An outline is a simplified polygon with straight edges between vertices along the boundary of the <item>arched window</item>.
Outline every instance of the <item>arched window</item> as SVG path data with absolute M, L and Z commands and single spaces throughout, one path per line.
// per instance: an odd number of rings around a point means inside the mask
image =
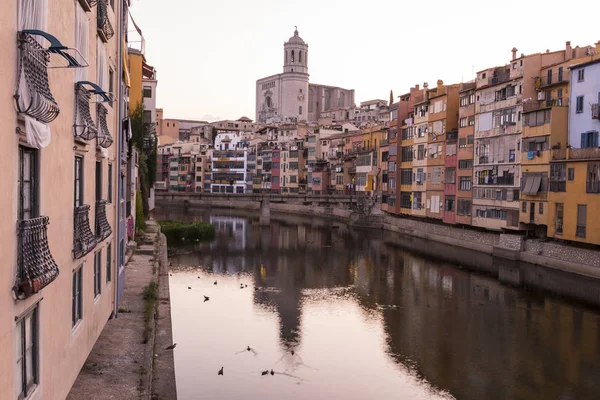
M 302 63 L 302 51 L 299 51 L 299 57 L 298 57 L 299 59 L 299 63 Z
M 291 62 L 294 63 L 295 55 L 295 53 L 293 49 L 291 52 Z
M 299 115 L 302 115 L 302 106 L 299 106 Z

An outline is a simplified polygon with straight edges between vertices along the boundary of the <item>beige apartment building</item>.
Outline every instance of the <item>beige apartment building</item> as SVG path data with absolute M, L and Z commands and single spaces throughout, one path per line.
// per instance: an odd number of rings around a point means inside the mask
M 120 272 L 115 263 L 121 264 L 122 251 L 117 252 L 117 204 L 123 205 L 121 186 L 126 172 L 120 165 L 127 163 L 126 156 L 118 153 L 124 93 L 120 76 L 122 57 L 120 15 L 127 15 L 121 8 L 122 1 L 52 0 L 5 0 L 0 13 L 0 75 L 2 82 L 0 93 L 0 122 L 6 129 L 0 140 L 4 152 L 0 160 L 6 194 L 0 198 L 0 217 L 1 253 L 5 261 L 0 274 L 0 399 L 65 399 L 94 344 L 116 307 Z

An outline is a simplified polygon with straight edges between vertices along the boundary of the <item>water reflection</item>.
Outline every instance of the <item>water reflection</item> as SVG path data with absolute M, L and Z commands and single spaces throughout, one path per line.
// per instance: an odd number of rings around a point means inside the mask
M 176 354 L 176 369 L 179 398 L 281 398 L 302 399 L 307 398 L 380 399 L 455 397 L 459 399 L 596 399 L 600 390 L 600 316 L 598 312 L 552 298 L 500 285 L 495 281 L 442 263 L 431 261 L 385 245 L 382 238 L 385 233 L 364 233 L 300 224 L 296 221 L 273 220 L 270 227 L 261 227 L 251 218 L 212 215 L 203 217 L 219 228 L 218 237 L 214 243 L 173 258 L 173 263 L 193 267 L 175 272 L 171 280 L 175 340 L 184 343 Z M 252 338 L 259 354 L 254 357 L 228 359 L 235 380 L 226 385 L 214 378 L 221 361 L 214 361 L 203 377 L 186 374 L 194 357 L 206 359 L 223 358 L 221 349 L 243 350 L 247 336 Z M 194 304 L 196 292 L 185 291 L 190 283 L 207 282 L 198 293 L 211 293 L 211 310 Z M 253 375 L 271 366 L 288 381 L 265 381 Z M 206 336 L 203 345 L 188 345 L 189 335 Z M 210 326 L 216 333 L 206 333 L 197 326 Z M 213 278 L 220 280 L 218 288 L 211 285 Z M 239 289 L 239 283 L 247 283 L 249 288 Z M 225 291 L 227 300 L 218 299 Z M 203 271 L 197 279 L 199 265 Z

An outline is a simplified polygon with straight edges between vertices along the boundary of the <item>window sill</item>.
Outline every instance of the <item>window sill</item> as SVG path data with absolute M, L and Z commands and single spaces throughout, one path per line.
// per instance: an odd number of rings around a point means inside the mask
M 75 336 L 79 329 L 82 324 L 82 318 L 80 318 L 72 328 L 71 333 L 72 338 L 74 336 Z
M 23 396 L 22 394 L 19 395 L 17 399 L 20 400 L 29 400 L 33 399 L 37 392 L 38 384 L 33 384 L 28 390 L 29 394 L 27 396 Z

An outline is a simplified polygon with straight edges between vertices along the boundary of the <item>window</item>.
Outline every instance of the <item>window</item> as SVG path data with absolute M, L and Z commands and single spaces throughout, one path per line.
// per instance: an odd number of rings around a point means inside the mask
M 516 62 L 512 64 L 512 69 L 516 69 L 517 67 L 517 63 Z
M 470 176 L 464 177 L 466 176 L 461 176 L 459 179 L 459 183 L 460 185 L 459 190 L 470 191 L 472 187 L 472 177 Z
M 456 168 L 452 167 L 453 168 L 446 168 L 446 172 L 445 179 L 446 177 L 445 183 L 450 184 L 454 184 L 456 181 Z
M 575 169 L 573 168 L 568 168 L 568 179 L 569 181 L 573 181 L 574 179 L 574 173 Z
M 457 214 L 460 216 L 471 216 L 471 200 L 459 199 L 457 201 Z
M 202 181 L 202 177 L 200 176 L 196 176 L 196 182 L 201 182 Z
M 391 190 L 396 188 L 396 178 L 390 177 L 388 179 L 388 188 Z
M 433 184 L 438 184 L 442 183 L 442 168 L 440 167 L 434 167 L 432 171 L 432 180 L 431 180 Z
M 577 216 L 576 237 L 586 238 L 586 230 L 587 210 L 587 206 L 585 205 L 578 205 L 577 208 Z
M 413 195 L 413 209 L 421 209 L 423 208 L 422 195 L 425 192 L 414 192 Z
M 113 191 L 113 178 L 112 180 L 113 171 L 112 164 L 108 163 L 108 179 L 107 198 L 107 203 L 112 203 Z
M 468 118 L 464 117 L 460 119 L 459 124 L 460 122 L 459 126 L 462 128 L 467 126 L 467 119 Z
M 16 323 L 16 331 L 17 357 L 16 362 L 17 366 L 16 371 L 16 376 L 18 399 L 24 399 L 29 397 L 38 381 L 38 356 L 39 352 L 38 315 L 38 309 L 37 304 L 33 309 L 18 319 Z
M 600 163 L 588 163 L 587 167 L 586 184 L 586 193 L 600 193 Z
M 412 196 L 411 192 L 401 192 L 400 195 L 400 204 L 401 208 L 410 209 L 412 206 L 411 201 L 412 203 Z
M 466 138 L 459 138 L 459 148 L 466 148 Z
M 486 73 L 482 73 L 481 78 L 482 79 L 486 79 Z
M 424 145 L 418 145 L 417 155 L 417 159 L 419 160 L 423 160 L 426 156 L 426 151 Z
M 79 156 L 76 156 L 74 166 L 75 171 L 74 176 L 74 206 L 78 207 L 83 205 L 83 183 L 84 185 L 83 178 L 83 158 Z
M 143 87 L 143 98 L 151 98 L 152 96 L 152 88 L 148 86 L 144 86 L 146 87 Z
M 19 188 L 18 215 L 19 220 L 31 219 L 38 216 L 37 193 L 38 181 L 37 158 L 37 150 L 20 146 L 19 149 L 19 180 L 18 184 Z
M 576 99 L 576 113 L 583 113 L 584 96 L 577 96 Z
M 95 189 L 96 195 L 95 200 L 98 201 L 102 199 L 102 162 L 97 160 L 96 165 L 96 185 Z
M 412 146 L 406 146 L 402 147 L 401 161 L 404 162 L 409 162 L 413 161 L 413 150 Z M 424 145 L 420 145 L 419 148 L 422 149 Z M 423 158 L 418 158 L 421 159 Z
M 302 115 L 302 106 L 299 106 L 299 115 Z
M 83 270 L 82 265 L 73 273 L 72 290 L 72 326 L 74 327 L 82 318 L 82 310 L 83 312 L 82 303 L 82 274 Z
M 593 148 L 598 147 L 598 132 L 596 131 L 589 131 L 587 132 L 581 133 L 581 148 Z
M 106 278 L 107 284 L 112 281 L 112 243 L 109 243 L 107 247 L 106 258 Z
M 102 267 L 101 260 L 101 250 L 97 252 L 96 251 L 94 258 L 94 297 L 100 296 L 101 292 L 101 271 Z
M 446 198 L 445 201 L 444 210 L 448 212 L 455 212 L 455 199 L 453 198 Z
M 522 213 L 526 213 L 527 211 L 527 202 L 523 201 L 522 204 Z
M 578 70 L 578 82 L 580 82 L 584 81 L 585 73 L 584 75 L 585 69 L 583 68 Z
M 551 192 L 566 192 L 566 164 L 562 164 L 551 164 L 550 189 Z
M 473 165 L 473 160 L 459 160 L 458 163 L 458 168 L 461 169 L 471 169 Z
M 550 110 L 542 110 L 538 111 L 525 114 L 524 118 L 524 122 L 525 126 L 541 126 L 545 124 L 550 123 Z
M 401 185 L 408 185 L 412 184 L 412 169 L 410 168 L 402 168 L 401 171 Z
M 543 215 L 543 202 L 540 202 L 539 205 L 539 214 L 542 215 Z
M 460 98 L 460 105 L 461 107 L 466 106 L 469 104 L 469 96 L 464 96 Z

